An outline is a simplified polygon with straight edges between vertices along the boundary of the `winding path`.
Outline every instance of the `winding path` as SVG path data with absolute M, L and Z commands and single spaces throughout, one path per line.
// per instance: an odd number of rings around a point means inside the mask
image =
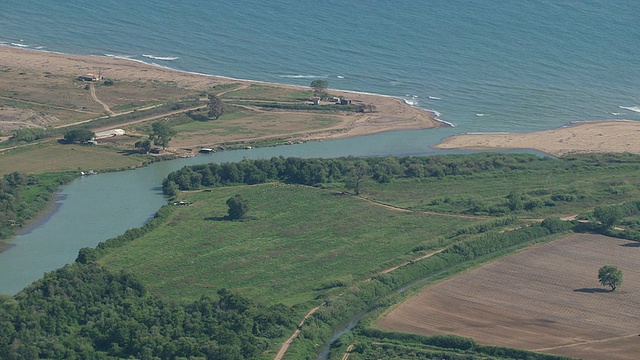
M 91 95 L 94 100 L 95 101 L 100 104 L 109 115 L 113 115 L 114 113 L 108 106 L 108 105 L 97 98 L 95 90 L 95 85 L 92 81 L 89 86 Z
M 278 352 L 274 358 L 274 360 L 281 360 L 285 354 L 293 340 L 298 336 L 305 321 L 308 318 L 319 309 L 321 305 L 314 308 L 309 311 L 304 317 L 298 326 L 298 327 L 290 337 L 283 343 Z

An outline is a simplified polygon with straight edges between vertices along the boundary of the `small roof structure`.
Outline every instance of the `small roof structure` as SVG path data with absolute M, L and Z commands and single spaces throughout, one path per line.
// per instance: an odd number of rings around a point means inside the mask
M 95 133 L 95 138 L 97 139 L 110 137 L 121 136 L 126 134 L 125 130 L 121 129 L 111 129 L 113 130 L 108 130 Z

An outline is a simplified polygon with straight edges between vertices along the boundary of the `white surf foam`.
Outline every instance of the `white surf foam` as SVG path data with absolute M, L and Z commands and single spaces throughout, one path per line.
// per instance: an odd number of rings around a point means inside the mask
M 344 79 L 344 76 L 339 75 L 335 77 L 339 78 L 337 79 Z
M 295 75 L 280 75 L 280 77 L 285 78 L 326 78 L 326 76 L 310 75 L 304 75 L 299 74 Z
M 122 55 L 108 54 L 104 54 L 104 56 L 109 57 L 115 58 L 119 59 L 132 60 L 130 55 Z
M 476 116 L 481 117 L 485 116 L 485 114 L 483 113 L 476 113 Z
M 170 57 L 158 56 L 146 54 L 142 54 L 143 57 L 150 58 L 156 60 L 171 61 L 176 60 L 180 57 Z
M 619 108 L 620 108 L 636 112 L 640 112 L 640 106 L 624 107 L 626 106 L 619 106 Z
M 429 99 L 434 100 L 441 100 L 441 98 L 439 97 L 432 96 L 428 96 Z
M 17 43 L 11 42 L 13 43 L 9 43 L 12 45 L 18 47 L 29 47 L 29 45 L 18 43 Z

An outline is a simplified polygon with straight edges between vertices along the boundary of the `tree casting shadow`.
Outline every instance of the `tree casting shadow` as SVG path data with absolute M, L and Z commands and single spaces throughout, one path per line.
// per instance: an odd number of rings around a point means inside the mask
M 606 289 L 600 288 L 581 288 L 579 289 L 575 289 L 574 292 L 589 293 L 607 293 L 612 291 Z
M 628 247 L 640 247 L 640 242 L 631 242 L 633 243 L 628 243 L 622 244 L 619 246 Z

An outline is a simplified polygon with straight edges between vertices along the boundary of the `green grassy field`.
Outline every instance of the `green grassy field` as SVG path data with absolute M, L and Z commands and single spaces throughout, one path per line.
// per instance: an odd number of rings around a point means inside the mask
M 308 302 L 331 292 L 332 283 L 346 285 L 355 280 L 363 280 L 386 268 L 402 263 L 418 256 L 413 250 L 420 245 L 425 251 L 443 246 L 441 235 L 450 232 L 452 228 L 467 226 L 484 221 L 401 212 L 366 202 L 360 199 L 310 187 L 275 183 L 262 185 L 217 188 L 209 192 L 185 192 L 181 198 L 194 204 L 176 210 L 166 224 L 151 233 L 102 258 L 100 262 L 113 269 L 125 268 L 137 274 L 153 293 L 180 301 L 189 301 L 222 288 L 231 288 L 260 302 L 272 303 L 281 302 L 290 305 Z M 223 219 L 227 210 L 225 200 L 237 193 L 245 197 L 250 203 L 250 219 L 246 221 L 229 221 Z
M 619 164 L 608 166 L 578 166 L 574 168 L 563 168 L 564 164 L 554 163 L 547 167 L 516 171 L 494 171 L 469 175 L 422 178 L 417 181 L 413 179 L 397 179 L 390 183 L 382 184 L 372 181 L 364 185 L 367 197 L 417 211 L 433 211 L 447 213 L 460 213 L 484 215 L 492 214 L 507 210 L 509 206 L 513 206 L 519 216 L 528 217 L 564 216 L 592 210 L 597 205 L 619 203 L 640 196 L 640 174 L 634 165 Z M 510 204 L 510 195 L 519 199 Z
M 120 150 L 104 146 L 68 145 L 51 141 L 44 144 L 39 144 L 7 151 L 0 158 L 0 175 L 16 171 L 28 174 L 41 174 L 51 172 L 80 171 L 94 170 L 99 171 L 106 170 L 123 169 L 149 162 L 149 158 L 141 154 L 125 154 Z

